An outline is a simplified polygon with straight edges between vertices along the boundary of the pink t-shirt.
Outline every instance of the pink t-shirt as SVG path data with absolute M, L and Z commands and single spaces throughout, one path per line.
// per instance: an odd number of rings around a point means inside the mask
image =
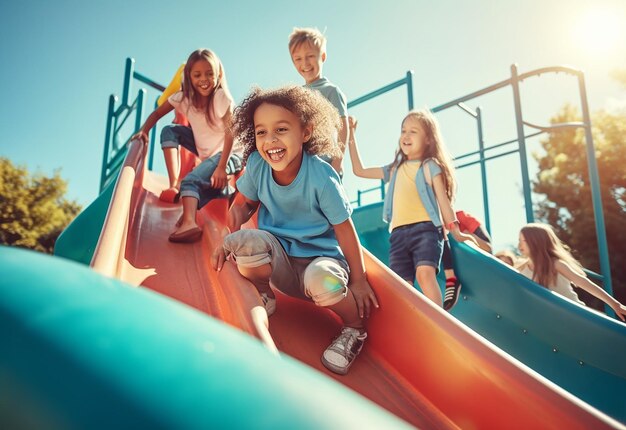
M 213 118 L 216 124 L 209 124 L 207 121 L 206 112 L 196 109 L 189 101 L 183 97 L 182 91 L 176 92 L 168 98 L 169 103 L 179 112 L 187 117 L 193 132 L 195 144 L 200 158 L 203 160 L 208 158 L 223 150 L 225 135 L 225 128 L 222 119 L 232 105 L 233 100 L 223 89 L 219 88 L 214 92 L 213 103 Z

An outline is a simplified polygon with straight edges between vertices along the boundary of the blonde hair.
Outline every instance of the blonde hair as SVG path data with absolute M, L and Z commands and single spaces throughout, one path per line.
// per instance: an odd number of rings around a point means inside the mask
M 295 27 L 289 37 L 288 48 L 291 55 L 296 48 L 304 43 L 309 43 L 319 49 L 320 53 L 326 53 L 326 45 L 327 41 L 323 33 L 316 28 L 301 28 Z
M 422 162 L 432 158 L 441 168 L 448 199 L 452 202 L 456 191 L 456 183 L 452 159 L 445 146 L 443 138 L 441 134 L 438 122 L 429 109 L 422 109 L 420 110 L 411 110 L 405 117 L 402 122 L 402 126 L 408 118 L 412 118 L 418 121 L 425 133 L 426 139 L 426 145 L 425 150 L 422 156 Z M 392 166 L 393 168 L 397 168 L 407 160 L 407 156 L 402 152 L 400 137 Z
M 558 273 L 555 265 L 557 261 L 561 260 L 571 266 L 573 270 L 582 275 L 584 275 L 583 267 L 571 254 L 568 246 L 563 243 L 556 235 L 551 226 L 541 223 L 530 223 L 521 228 L 520 232 L 523 236 L 528 248 L 528 257 L 532 262 L 534 267 L 533 272 L 533 280 L 543 286 L 547 287 L 556 283 Z
M 335 158 L 340 155 L 339 149 L 334 142 L 334 137 L 340 126 L 340 119 L 337 109 L 319 92 L 299 86 L 287 86 L 270 90 L 263 90 L 255 87 L 251 92 L 234 111 L 232 121 L 232 128 L 233 134 L 243 147 L 245 161 L 252 152 L 257 151 L 254 121 L 254 114 L 258 107 L 265 103 L 283 108 L 291 112 L 299 118 L 301 126 L 312 125 L 312 134 L 308 141 L 303 143 L 303 149 L 308 153 L 314 155 L 327 155 Z
M 217 84 L 209 96 L 206 106 L 206 119 L 209 124 L 214 125 L 215 121 L 213 109 L 213 101 L 216 90 L 221 88 L 225 92 L 228 97 L 232 99 L 228 87 L 224 68 L 219 58 L 215 53 L 208 49 L 197 49 L 190 54 L 186 62 L 183 73 L 183 78 L 182 87 L 183 97 L 189 100 L 191 105 L 198 109 L 202 107 L 201 96 L 197 94 L 191 83 L 191 70 L 196 62 L 202 60 L 206 61 L 210 64 L 214 74 L 217 76 Z

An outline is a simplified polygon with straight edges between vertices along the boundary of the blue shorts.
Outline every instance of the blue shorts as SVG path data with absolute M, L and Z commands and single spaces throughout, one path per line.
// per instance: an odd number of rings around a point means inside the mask
M 198 209 L 201 208 L 214 198 L 227 197 L 235 191 L 227 186 L 222 189 L 218 189 L 212 188 L 210 180 L 221 158 L 221 152 L 220 152 L 204 160 L 183 178 L 177 198 L 184 197 L 192 197 L 198 200 Z M 163 149 L 168 148 L 177 148 L 181 146 L 192 152 L 194 155 L 198 156 L 198 154 L 192 130 L 190 127 L 179 125 L 165 125 L 161 132 L 161 145 Z M 232 175 L 237 173 L 243 169 L 243 160 L 238 154 L 232 153 L 229 158 L 226 165 L 226 171 L 227 175 Z
M 438 272 L 443 250 L 443 233 L 441 227 L 436 227 L 431 221 L 427 221 L 401 226 L 393 229 L 390 238 L 390 252 L 389 265 L 391 269 L 403 279 L 413 281 L 415 277 L 416 268 L 420 266 L 430 266 L 435 268 Z

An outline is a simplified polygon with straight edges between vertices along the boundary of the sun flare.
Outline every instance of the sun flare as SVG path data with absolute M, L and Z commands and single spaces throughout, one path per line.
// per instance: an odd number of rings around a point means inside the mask
M 624 17 L 612 10 L 607 8 L 601 9 L 599 8 L 586 11 L 580 18 L 578 24 L 574 30 L 577 40 L 582 48 L 589 52 L 600 54 L 606 54 L 612 52 L 617 46 L 623 36 L 622 29 Z

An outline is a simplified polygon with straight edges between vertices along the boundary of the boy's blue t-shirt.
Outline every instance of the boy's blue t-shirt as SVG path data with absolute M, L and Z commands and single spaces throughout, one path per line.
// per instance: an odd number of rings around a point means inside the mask
M 319 91 L 338 111 L 341 117 L 347 117 L 348 114 L 347 109 L 347 103 L 346 98 L 342 91 L 335 85 L 330 82 L 327 78 L 323 77 L 315 81 L 310 84 L 306 84 L 305 87 Z
M 325 256 L 338 259 L 345 259 L 336 238 L 333 226 L 342 223 L 350 217 L 352 210 L 338 176 L 332 167 L 317 156 L 303 152 L 302 164 L 296 177 L 292 183 L 286 186 L 281 186 L 274 181 L 270 166 L 256 150 L 248 158 L 245 173 L 237 180 L 237 188 L 248 199 L 260 202 L 258 217 L 258 228 L 270 232 L 278 239 L 289 256 L 298 257 L 316 257 Z

